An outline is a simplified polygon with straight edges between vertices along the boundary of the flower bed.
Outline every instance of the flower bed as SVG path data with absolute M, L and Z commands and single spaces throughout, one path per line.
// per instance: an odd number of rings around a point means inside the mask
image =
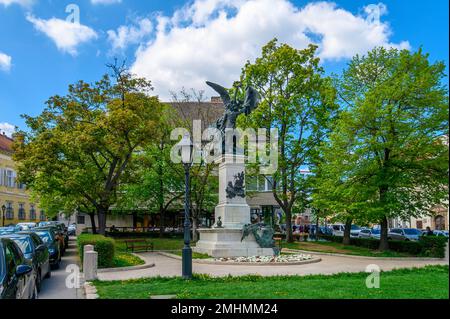
M 240 257 L 230 257 L 216 258 L 215 261 L 225 262 L 242 263 L 288 263 L 299 262 L 313 259 L 312 255 L 302 254 L 296 254 L 294 255 L 290 255 L 268 256 L 262 256 Z

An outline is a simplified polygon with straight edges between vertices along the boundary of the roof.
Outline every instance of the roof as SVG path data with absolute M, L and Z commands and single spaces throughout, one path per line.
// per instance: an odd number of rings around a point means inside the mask
M 12 139 L 8 137 L 4 134 L 0 134 L 0 151 L 6 152 L 8 153 L 12 153 L 13 151 L 12 147 L 13 143 L 13 139 Z

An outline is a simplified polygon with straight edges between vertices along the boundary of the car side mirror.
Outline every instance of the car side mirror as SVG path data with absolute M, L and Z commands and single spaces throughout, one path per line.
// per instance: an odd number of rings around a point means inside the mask
M 27 265 L 18 265 L 16 269 L 16 276 L 20 277 L 30 273 L 33 270 L 31 266 Z

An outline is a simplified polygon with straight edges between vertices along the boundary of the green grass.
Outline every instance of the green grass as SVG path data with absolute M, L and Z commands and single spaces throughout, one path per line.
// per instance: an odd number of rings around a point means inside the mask
M 349 245 L 345 245 L 341 243 L 332 242 L 312 241 L 307 242 L 299 242 L 289 243 L 283 242 L 282 247 L 284 248 L 297 249 L 315 252 L 335 253 L 342 254 L 376 257 L 413 257 L 415 256 L 406 253 L 391 251 L 386 251 L 382 252 L 377 250 L 372 250 L 368 248 Z
M 130 253 L 122 252 L 116 252 L 116 253 L 113 260 L 114 266 L 114 268 L 135 266 L 145 264 L 145 261 L 138 257 Z
M 183 246 L 183 239 L 161 238 L 146 238 L 146 241 L 147 240 L 154 243 L 154 250 L 180 250 Z M 126 251 L 126 245 L 124 241 L 127 239 L 117 239 L 115 240 L 116 244 L 116 250 L 119 251 Z M 138 238 L 132 238 L 135 239 L 140 239 Z
M 449 266 L 444 266 L 429 266 L 421 268 L 395 270 L 380 273 L 380 289 L 368 289 L 365 283 L 368 273 L 345 273 L 328 276 L 322 275 L 298 276 L 277 276 L 271 277 L 251 276 L 214 278 L 204 275 L 195 275 L 193 280 L 187 281 L 179 277 L 165 278 L 151 278 L 122 281 L 102 282 L 98 281 L 94 282 L 101 299 L 148 299 L 150 295 L 175 295 L 179 298 L 188 299 L 227 299 L 238 298 L 254 299 L 258 298 L 265 299 L 397 299 L 449 299 Z

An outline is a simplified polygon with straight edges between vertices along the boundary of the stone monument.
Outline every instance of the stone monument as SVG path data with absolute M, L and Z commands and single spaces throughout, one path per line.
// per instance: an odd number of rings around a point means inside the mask
M 245 157 L 242 149 L 228 133 L 236 128 L 236 120 L 239 114 L 249 114 L 257 107 L 257 93 L 252 87 L 247 87 L 245 101 L 238 101 L 236 95 L 232 101 L 225 88 L 210 82 L 205 82 L 220 94 L 225 106 L 225 114 L 217 120 L 214 126 L 221 132 L 224 142 L 222 146 L 222 152 L 215 160 L 219 167 L 219 202 L 215 209 L 216 224 L 211 228 L 203 228 L 199 229 L 200 238 L 193 251 L 207 254 L 214 257 L 241 257 L 274 255 L 276 251 L 272 238 L 262 238 L 268 233 L 262 226 L 250 225 L 250 210 L 245 197 Z

